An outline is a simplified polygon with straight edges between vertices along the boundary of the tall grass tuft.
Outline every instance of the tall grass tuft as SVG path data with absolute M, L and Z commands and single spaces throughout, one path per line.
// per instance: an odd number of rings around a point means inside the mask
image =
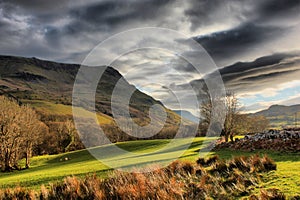
M 160 199 L 164 200 L 181 199 L 229 199 L 236 198 L 251 194 L 251 187 L 256 186 L 259 182 L 259 173 L 276 169 L 276 164 L 266 156 L 261 158 L 257 155 L 250 157 L 237 157 L 230 160 L 221 160 L 217 157 L 205 159 L 198 159 L 196 163 L 185 161 L 176 161 L 164 168 L 159 168 L 159 166 L 152 166 L 151 172 L 139 173 L 127 173 L 116 171 L 111 174 L 109 178 L 103 180 L 94 175 L 80 179 L 75 177 L 66 177 L 63 182 L 51 184 L 48 188 L 42 186 L 39 192 L 29 191 L 21 188 L 9 189 L 0 191 L 0 199 L 40 199 L 44 200 L 61 199 L 68 199 L 72 200 L 79 199 L 129 199 L 133 200 L 148 199 Z M 276 198 L 283 199 L 282 195 L 278 191 L 262 190 L 260 198 L 254 195 L 250 196 L 250 199 L 272 199 Z
M 277 189 L 273 188 L 268 188 L 270 189 L 262 190 L 261 189 L 260 194 L 259 196 L 255 195 L 254 194 L 249 197 L 249 200 L 285 200 L 286 198 L 286 196 Z
M 219 156 L 217 155 L 213 155 L 215 156 L 212 156 L 206 159 L 204 158 L 200 158 L 196 161 L 198 165 L 205 167 L 206 167 L 210 166 L 218 161 L 219 161 Z

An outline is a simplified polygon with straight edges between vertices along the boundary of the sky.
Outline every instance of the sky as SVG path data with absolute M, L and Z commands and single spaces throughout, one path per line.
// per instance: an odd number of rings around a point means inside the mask
M 0 0 L 0 54 L 40 58 L 59 62 L 74 63 L 82 63 L 88 55 L 97 45 L 113 35 L 132 29 L 147 27 L 155 27 L 171 29 L 179 32 L 199 43 L 211 57 L 216 66 L 211 66 L 211 72 L 218 70 L 222 77 L 226 89 L 234 92 L 238 97 L 245 112 L 254 112 L 268 107 L 274 104 L 291 105 L 300 103 L 300 9 L 300 0 L 203 0 L 77 0 L 73 1 L 69 0 Z M 196 83 L 203 78 L 207 70 L 200 73 L 185 59 L 183 55 L 191 55 L 203 62 L 199 52 L 190 49 L 182 54 L 175 54 L 162 49 L 137 49 L 122 55 L 117 58 L 115 53 L 119 46 L 133 47 L 137 44 L 131 44 L 133 38 L 123 38 L 123 40 L 111 45 L 104 56 L 114 59 L 111 65 L 121 72 L 128 81 L 144 92 L 160 100 L 169 108 L 178 109 L 178 102 L 187 102 L 191 99 L 183 85 L 190 83 Z M 164 35 L 151 35 L 151 42 L 162 43 Z M 193 108 L 188 106 L 183 109 L 193 112 Z M 141 42 L 145 44 L 149 43 L 149 39 Z M 173 100 L 176 92 L 178 101 Z

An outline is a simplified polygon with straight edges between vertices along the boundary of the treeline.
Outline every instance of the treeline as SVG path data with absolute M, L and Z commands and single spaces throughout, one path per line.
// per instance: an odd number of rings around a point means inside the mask
M 55 154 L 80 149 L 84 148 L 84 147 L 80 140 L 70 116 L 50 116 L 46 117 L 38 113 L 28 105 L 21 105 L 15 100 L 2 96 L 0 96 L 0 144 L 1 142 L 0 151 L 0 165 L 1 171 L 11 171 L 16 169 L 29 168 L 30 164 L 30 157 L 34 155 Z M 19 162 L 22 159 L 25 159 L 25 165 L 20 167 Z

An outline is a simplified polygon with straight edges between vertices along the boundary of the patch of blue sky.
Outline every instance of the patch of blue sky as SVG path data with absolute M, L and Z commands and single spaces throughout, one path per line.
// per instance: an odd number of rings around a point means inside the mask
M 273 95 L 267 95 L 259 93 L 249 97 L 244 97 L 240 98 L 241 103 L 245 106 L 250 105 L 257 103 L 265 102 L 284 101 L 294 97 L 296 95 L 300 94 L 300 86 L 294 86 L 296 87 L 287 88 L 276 91 L 277 92 Z M 267 93 L 267 90 L 266 91 Z

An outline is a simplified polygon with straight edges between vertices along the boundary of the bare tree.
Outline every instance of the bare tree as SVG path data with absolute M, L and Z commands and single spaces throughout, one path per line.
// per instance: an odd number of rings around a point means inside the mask
M 1 96 L 0 99 L 0 132 L 1 154 L 1 165 L 2 171 L 8 171 L 15 163 L 12 162 L 12 158 L 17 156 L 16 150 L 19 148 L 20 141 L 21 139 L 21 135 L 18 124 L 19 118 L 19 114 L 16 108 L 19 105 L 15 102 L 10 101 L 6 98 Z
M 33 146 L 41 142 L 41 133 L 45 132 L 45 129 L 47 129 L 46 125 L 44 123 L 40 122 L 34 110 L 33 110 L 28 106 L 26 105 L 22 107 L 23 123 L 20 124 L 20 127 L 22 135 L 23 140 L 22 142 L 23 150 L 25 154 L 25 160 L 26 160 L 25 164 L 25 168 L 29 168 L 30 164 L 30 157 L 32 156 Z
M 226 107 L 226 116 L 224 124 L 223 131 L 226 143 L 227 142 L 228 142 L 229 137 L 232 142 L 233 140 L 234 134 L 234 130 L 235 128 L 238 124 L 238 113 L 239 115 L 238 106 L 238 101 L 234 93 L 230 92 L 229 91 L 226 95 L 225 99 Z
M 15 101 L 2 96 L 0 96 L 0 141 L 1 145 L 0 152 L 0 163 L 2 171 L 9 171 L 15 168 L 18 168 L 18 162 L 25 154 L 26 162 L 26 167 L 29 168 L 29 159 L 32 153 L 32 149 L 33 145 L 37 143 L 40 136 L 43 124 L 39 121 L 37 116 L 34 110 L 27 106 L 21 106 Z
M 225 113 L 226 111 L 225 117 L 224 124 L 220 125 L 222 128 L 222 134 L 225 138 L 225 141 L 228 142 L 229 138 L 233 141 L 234 134 L 234 130 L 237 124 L 238 114 L 239 114 L 238 107 L 238 101 L 235 95 L 231 92 L 227 92 L 225 98 L 226 99 L 216 99 L 213 101 L 221 101 L 219 102 L 225 101 L 226 108 Z M 212 104 L 213 106 L 212 101 L 210 98 L 206 98 L 208 99 L 202 103 L 201 106 L 201 115 L 203 119 L 202 123 L 206 128 L 207 129 L 209 125 L 212 121 L 211 116 L 212 118 L 212 109 L 213 111 Z M 217 112 L 219 110 L 215 108 Z M 224 111 L 220 111 L 218 112 L 222 112 Z M 215 125 L 213 126 L 218 126 L 216 125 Z
M 69 144 L 66 146 L 65 151 L 70 151 L 71 146 L 76 144 L 74 143 L 76 143 L 78 139 L 79 138 L 75 136 L 78 136 L 76 130 L 74 123 L 70 120 L 67 120 L 64 124 L 66 130 L 66 134 L 69 136 L 70 140 Z

